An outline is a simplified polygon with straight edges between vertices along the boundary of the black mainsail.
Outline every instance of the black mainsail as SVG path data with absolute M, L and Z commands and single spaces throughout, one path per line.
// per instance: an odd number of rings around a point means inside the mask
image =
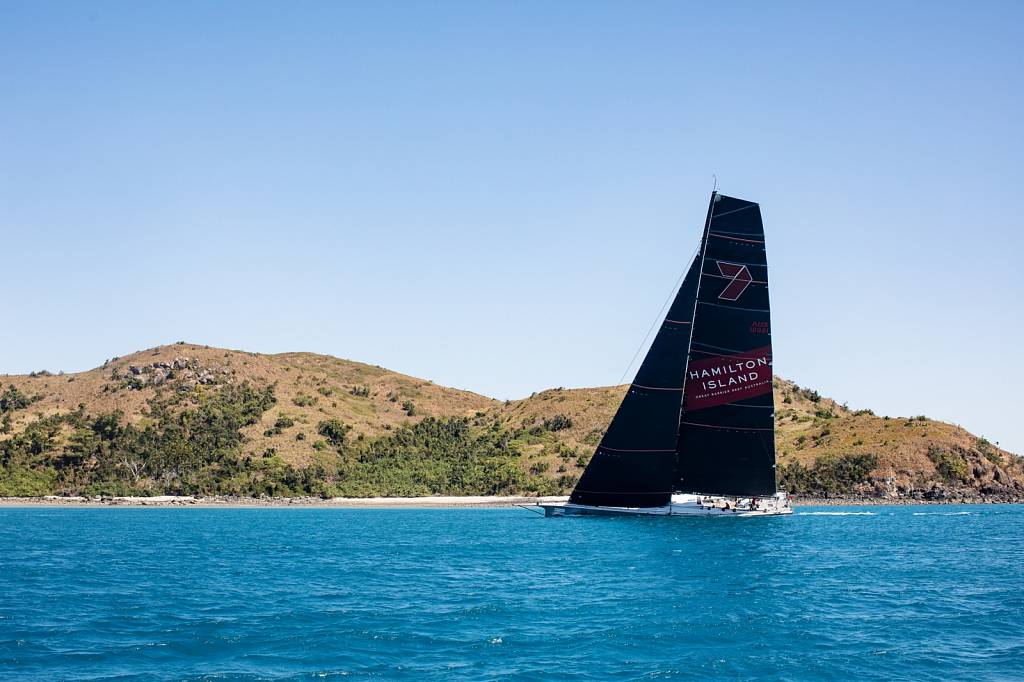
M 759 204 L 714 193 L 703 240 L 703 256 L 689 350 L 678 445 L 678 476 L 674 488 L 679 491 L 741 496 L 762 496 L 776 493 L 770 309 L 764 233 Z
M 767 268 L 759 204 L 714 193 L 711 199 L 699 251 L 691 265 L 661 327 L 613 419 L 570 498 L 572 504 L 605 507 L 657 507 L 669 505 L 673 491 L 742 496 L 772 495 L 775 491 L 774 413 Z
M 688 271 L 651 346 L 621 404 L 570 498 L 573 504 L 621 507 L 657 507 L 669 504 L 676 470 L 676 448 L 684 372 L 701 259 L 699 253 Z

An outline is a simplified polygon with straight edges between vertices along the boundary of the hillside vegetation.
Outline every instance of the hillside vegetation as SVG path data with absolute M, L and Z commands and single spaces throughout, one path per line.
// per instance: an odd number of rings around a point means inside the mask
M 75 374 L 36 373 L 0 378 L 0 495 L 90 494 L 196 494 L 344 496 L 458 494 L 559 494 L 573 488 L 623 395 L 626 386 L 585 389 L 549 389 L 522 400 L 503 402 L 357 362 L 307 353 L 267 355 L 178 343 L 108 360 L 101 368 Z M 842 494 L 944 498 L 987 496 L 1010 499 L 1024 495 L 1024 469 L 1021 459 L 956 426 L 920 417 L 881 418 L 866 410 L 854 411 L 790 382 L 775 379 L 779 481 L 791 492 L 818 495 Z

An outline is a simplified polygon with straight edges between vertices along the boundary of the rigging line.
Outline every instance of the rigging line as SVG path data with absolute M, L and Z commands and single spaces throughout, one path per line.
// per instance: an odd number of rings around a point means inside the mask
M 624 383 L 629 372 L 655 327 L 662 318 L 668 305 L 675 295 L 691 265 L 694 257 L 699 249 L 699 246 L 686 260 L 687 264 L 685 268 L 680 274 L 654 320 L 624 371 L 620 380 L 616 385 L 620 385 Z

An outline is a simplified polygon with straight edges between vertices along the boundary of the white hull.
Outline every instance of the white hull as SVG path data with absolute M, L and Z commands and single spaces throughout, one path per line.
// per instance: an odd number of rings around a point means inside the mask
M 545 511 L 546 516 L 578 516 L 591 515 L 614 516 L 709 516 L 750 517 L 792 514 L 792 510 L 786 493 L 780 492 L 770 497 L 760 498 L 740 498 L 704 495 L 672 495 L 669 505 L 647 508 L 609 507 L 582 505 L 570 503 L 540 505 Z

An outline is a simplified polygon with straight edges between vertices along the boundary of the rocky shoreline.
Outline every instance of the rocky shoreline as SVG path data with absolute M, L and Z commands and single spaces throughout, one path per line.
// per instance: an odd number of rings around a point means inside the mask
M 537 497 L 519 496 L 451 496 L 372 498 L 266 497 L 211 496 L 207 497 L 181 496 L 120 497 L 45 496 L 41 497 L 0 497 L 0 507 L 29 506 L 106 507 L 237 507 L 270 508 L 305 507 L 314 508 L 417 508 L 508 507 L 563 502 L 569 498 L 562 496 Z M 793 496 L 793 506 L 888 506 L 956 504 L 1024 504 L 1024 497 L 1009 495 L 966 495 L 937 498 L 923 495 L 917 496 L 888 496 L 884 497 L 857 495 L 822 497 Z

